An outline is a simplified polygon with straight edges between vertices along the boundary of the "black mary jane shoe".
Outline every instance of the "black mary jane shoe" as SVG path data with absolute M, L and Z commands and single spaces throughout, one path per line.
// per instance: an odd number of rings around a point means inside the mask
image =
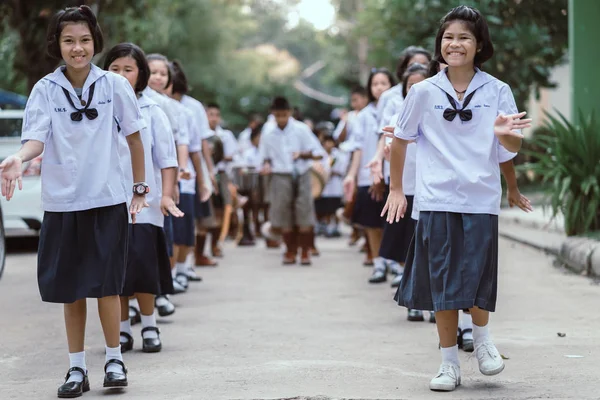
M 467 329 L 461 330 L 460 338 L 461 346 L 462 350 L 466 352 L 473 352 L 474 350 L 474 341 L 472 338 L 468 339 L 464 337 L 465 333 L 466 333 L 470 332 L 472 335 L 472 329 L 468 328 Z
M 121 352 L 123 353 L 129 351 L 133 349 L 134 340 L 132 336 L 129 333 L 125 332 L 120 332 L 120 336 L 125 337 L 127 340 L 123 342 L 123 341 L 120 342 Z
M 77 367 L 73 367 L 69 369 L 65 378 L 65 383 L 59 387 L 57 392 L 58 398 L 76 398 L 82 396 L 83 392 L 87 392 L 90 390 L 90 386 L 88 376 L 86 372 L 81 368 Z M 77 381 L 67 382 L 72 372 L 80 372 L 83 376 L 83 381 L 79 382 Z
M 142 351 L 148 353 L 153 353 L 160 352 L 162 348 L 162 344 L 160 338 L 160 330 L 156 327 L 147 327 L 141 330 L 141 334 L 142 332 L 143 346 Z M 158 337 L 156 338 L 144 338 L 144 333 L 148 331 L 153 331 L 157 333 Z
M 122 388 L 128 386 L 127 373 L 127 369 L 122 361 L 117 359 L 112 359 L 107 361 L 105 365 L 105 374 L 103 386 L 105 388 Z M 122 367 L 122 372 L 107 372 L 107 369 L 110 364 L 116 364 Z
M 132 306 L 129 306 L 129 317 L 131 326 L 135 325 L 136 324 L 141 323 L 141 315 L 140 311 L 136 308 Z

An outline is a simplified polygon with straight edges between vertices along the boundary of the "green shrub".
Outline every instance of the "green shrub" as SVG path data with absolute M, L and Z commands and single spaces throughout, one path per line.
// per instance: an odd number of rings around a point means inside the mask
M 548 120 L 545 125 L 546 133 L 537 134 L 532 140 L 533 147 L 543 151 L 524 150 L 532 157 L 532 162 L 523 165 L 522 169 L 530 170 L 542 178 L 542 183 L 546 185 L 546 192 L 554 217 L 560 213 L 564 215 L 566 235 L 570 236 L 600 230 L 600 125 L 594 115 L 585 116 L 580 111 L 578 115 L 579 122 L 575 125 L 570 123 L 562 114 L 558 113 L 559 118 L 548 115 Z

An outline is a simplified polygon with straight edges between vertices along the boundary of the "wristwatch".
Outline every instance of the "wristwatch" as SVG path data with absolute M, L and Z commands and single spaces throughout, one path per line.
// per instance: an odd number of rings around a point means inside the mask
M 135 183 L 133 186 L 133 193 L 136 195 L 142 196 L 147 194 L 150 190 L 149 186 L 144 182 L 138 182 L 140 183 Z

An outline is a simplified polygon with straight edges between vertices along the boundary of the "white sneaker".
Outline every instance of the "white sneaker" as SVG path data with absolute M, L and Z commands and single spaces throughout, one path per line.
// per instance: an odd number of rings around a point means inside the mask
M 505 365 L 501 356 L 496 347 L 490 339 L 486 339 L 484 342 L 475 346 L 475 352 L 479 365 L 479 369 L 482 374 L 488 376 L 496 375 L 503 371 L 505 367 Z
M 460 368 L 457 364 L 446 362 L 441 364 L 440 368 L 437 375 L 432 379 L 429 386 L 431 391 L 452 391 L 461 384 Z
M 185 289 L 187 290 L 189 285 L 189 280 L 186 274 L 184 273 L 177 273 L 175 280 L 176 281 Z

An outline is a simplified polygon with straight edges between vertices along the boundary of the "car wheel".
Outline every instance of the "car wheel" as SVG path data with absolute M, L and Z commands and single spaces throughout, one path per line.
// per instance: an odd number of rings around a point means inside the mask
M 0 211 L 0 278 L 1 278 L 5 267 L 6 257 L 6 240 L 4 224 L 3 216 L 1 210 Z

